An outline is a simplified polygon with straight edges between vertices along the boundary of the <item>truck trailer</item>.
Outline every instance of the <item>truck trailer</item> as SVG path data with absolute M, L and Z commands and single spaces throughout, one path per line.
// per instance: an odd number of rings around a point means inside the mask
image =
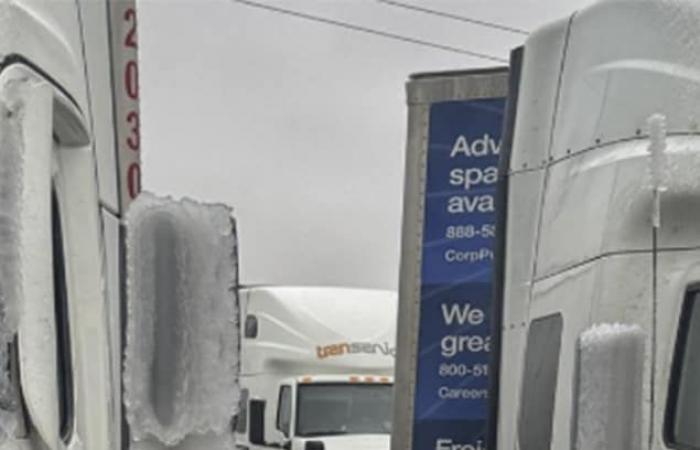
M 241 390 L 241 407 L 234 422 L 237 449 L 286 448 L 296 450 L 388 449 L 392 424 L 392 403 L 394 370 L 397 297 L 395 292 L 349 288 L 260 286 L 243 288 L 239 291 L 241 330 L 240 386 Z

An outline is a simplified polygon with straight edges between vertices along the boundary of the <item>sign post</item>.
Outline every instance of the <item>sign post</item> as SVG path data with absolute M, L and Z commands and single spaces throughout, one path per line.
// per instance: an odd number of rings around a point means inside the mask
M 392 441 L 392 450 L 417 450 L 448 449 L 485 450 L 486 421 L 488 413 L 491 281 L 495 238 L 497 169 L 509 73 L 504 68 L 479 71 L 414 76 L 408 85 L 409 105 L 409 130 L 403 234 L 396 392 L 395 429 Z

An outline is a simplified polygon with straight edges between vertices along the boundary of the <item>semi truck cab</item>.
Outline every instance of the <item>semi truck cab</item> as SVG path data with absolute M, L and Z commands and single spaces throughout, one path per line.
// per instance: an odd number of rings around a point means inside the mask
M 372 449 L 386 449 L 392 422 L 391 412 L 393 381 L 391 377 L 380 377 L 369 375 L 338 376 L 326 375 L 315 376 L 311 375 L 283 380 L 280 384 L 276 417 L 276 429 L 284 435 L 283 447 L 287 447 L 293 450 L 305 450 L 308 446 L 312 448 L 349 449 L 355 448 Z
M 302 287 L 257 287 L 241 289 L 240 293 L 242 330 L 241 367 L 241 411 L 234 420 L 237 448 L 242 449 L 285 448 L 295 450 L 389 449 L 392 421 L 395 319 L 397 300 L 394 292 L 344 288 Z
M 661 1 L 610 0 L 598 2 L 565 19 L 535 31 L 513 56 L 506 130 L 501 158 L 501 200 L 494 310 L 498 327 L 495 333 L 493 375 L 498 383 L 490 395 L 493 403 L 489 448 L 498 450 L 639 449 L 700 449 L 698 426 L 698 284 L 700 280 L 700 211 L 698 118 L 700 114 L 698 63 L 700 5 L 695 0 Z

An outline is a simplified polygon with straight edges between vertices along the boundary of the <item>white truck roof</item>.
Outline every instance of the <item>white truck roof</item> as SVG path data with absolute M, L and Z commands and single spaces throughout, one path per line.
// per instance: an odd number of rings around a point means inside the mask
M 388 291 L 347 288 L 315 287 L 253 287 L 241 289 L 240 294 L 243 330 L 247 337 L 242 340 L 241 376 L 258 374 L 313 375 L 350 373 L 362 375 L 377 375 L 392 376 L 394 368 L 397 307 L 397 293 Z

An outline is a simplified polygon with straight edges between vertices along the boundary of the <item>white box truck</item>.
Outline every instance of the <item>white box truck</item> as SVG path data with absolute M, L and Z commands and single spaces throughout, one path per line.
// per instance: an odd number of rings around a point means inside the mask
M 700 3 L 691 0 L 657 1 L 610 0 L 598 2 L 566 19 L 537 30 L 514 55 L 506 133 L 501 158 L 501 204 L 497 251 L 495 360 L 491 372 L 499 381 L 492 393 L 492 431 L 488 448 L 493 450 L 700 449 L 700 384 L 700 290 L 700 144 L 698 120 L 700 113 Z
M 237 449 L 286 448 L 294 450 L 388 450 L 391 433 L 397 299 L 395 292 L 346 288 L 316 287 L 261 287 L 242 288 L 239 293 L 242 326 L 240 384 L 242 390 L 240 412 L 234 422 Z

